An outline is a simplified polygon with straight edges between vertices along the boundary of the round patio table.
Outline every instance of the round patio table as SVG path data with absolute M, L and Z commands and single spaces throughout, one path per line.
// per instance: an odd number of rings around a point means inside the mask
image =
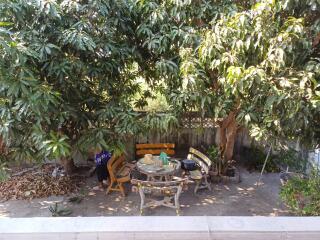
M 142 158 L 138 160 L 136 164 L 138 171 L 146 175 L 147 175 L 147 179 L 148 181 L 152 180 L 153 181 L 157 180 L 164 181 L 162 180 L 169 181 L 170 181 L 172 177 L 181 167 L 181 163 L 177 159 L 171 158 L 168 160 L 169 164 L 168 165 L 158 166 L 154 164 L 149 164 L 144 162 L 144 158 Z

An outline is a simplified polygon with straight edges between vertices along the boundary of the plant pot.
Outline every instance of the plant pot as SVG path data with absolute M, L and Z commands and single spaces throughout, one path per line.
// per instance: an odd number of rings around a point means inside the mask
M 209 172 L 209 176 L 214 177 L 214 176 L 218 176 L 219 174 L 218 170 L 210 170 Z
M 221 176 L 220 176 L 218 171 L 212 170 L 208 172 L 210 173 L 209 174 L 211 182 L 217 183 L 221 181 Z
M 230 177 L 234 177 L 235 175 L 235 168 L 233 167 L 228 167 L 226 171 L 226 176 Z

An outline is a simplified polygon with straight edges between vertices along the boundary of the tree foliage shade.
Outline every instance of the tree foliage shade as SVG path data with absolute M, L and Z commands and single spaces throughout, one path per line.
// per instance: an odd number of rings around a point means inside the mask
M 69 156 L 71 150 L 78 149 L 86 150 L 92 147 L 115 148 L 121 147 L 120 140 L 130 134 L 135 134 L 150 127 L 150 117 L 142 117 L 133 111 L 129 103 L 134 95 L 140 90 L 139 85 L 133 81 L 138 74 L 133 67 L 139 57 L 135 42 L 131 40 L 135 33 L 134 14 L 130 9 L 134 4 L 124 1 L 2 1 L 0 6 L 1 16 L 1 71 L 1 134 L 17 159 Z M 170 115 L 167 121 L 163 121 L 161 125 L 170 124 Z
M 234 111 L 237 123 L 248 127 L 254 137 L 270 136 L 310 140 L 319 137 L 320 80 L 320 22 L 319 18 L 320 2 L 315 0 L 250 1 L 206 0 L 161 0 L 90 0 L 86 1 L 56 0 L 3 0 L 0 4 L 0 134 L 15 159 L 35 159 L 68 157 L 76 150 L 86 150 L 97 147 L 118 150 L 124 149 L 123 143 L 128 136 L 141 133 L 157 128 L 168 128 L 178 125 L 179 114 L 193 109 L 221 121 Z M 144 107 L 157 91 L 167 98 L 170 111 L 165 114 L 155 113 L 143 114 L 133 111 L 134 107 Z M 143 89 L 138 82 L 142 77 L 150 89 Z
M 181 71 L 186 82 L 195 88 L 201 83 L 212 89 L 208 90 L 208 104 L 201 103 L 201 107 L 215 105 L 206 111 L 212 111 L 216 118 L 224 118 L 230 111 L 237 110 L 237 122 L 247 126 L 251 129 L 252 135 L 256 137 L 271 135 L 282 138 L 295 138 L 299 137 L 313 139 L 315 133 L 319 134 L 319 74 L 318 70 L 320 65 L 319 50 L 317 46 L 312 45 L 312 41 L 320 32 L 314 33 L 310 30 L 318 27 L 318 21 L 306 24 L 303 14 L 295 17 L 295 9 L 291 10 L 289 1 L 262 1 L 253 5 L 249 11 L 242 11 L 230 16 L 223 16 L 212 23 L 212 28 L 207 29 L 200 35 L 201 39 L 198 49 L 182 49 L 182 58 Z M 313 7 L 319 12 L 317 3 L 315 1 Z M 293 15 L 287 15 L 293 10 Z M 205 98 L 200 97 L 203 102 Z M 201 92 L 203 87 L 199 87 Z

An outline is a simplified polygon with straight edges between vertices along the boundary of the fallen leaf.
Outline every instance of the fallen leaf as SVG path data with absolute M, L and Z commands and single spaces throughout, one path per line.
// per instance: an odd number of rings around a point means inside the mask
M 71 177 L 65 176 L 57 178 L 53 178 L 51 174 L 55 166 L 48 164 L 44 164 L 41 168 L 24 174 L 19 176 L 12 177 L 6 181 L 0 183 L 0 200 L 19 199 L 26 199 L 39 198 L 46 197 L 54 195 L 62 195 L 78 191 L 83 182 L 79 177 Z

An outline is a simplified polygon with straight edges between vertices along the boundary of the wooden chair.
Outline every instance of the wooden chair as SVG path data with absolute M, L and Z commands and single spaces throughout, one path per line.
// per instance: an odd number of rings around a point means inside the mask
M 187 179 L 178 178 L 171 181 L 156 181 L 158 182 L 150 181 L 144 181 L 136 179 L 131 179 L 131 183 L 136 187 L 141 199 L 140 208 L 140 214 L 143 214 L 143 210 L 150 207 L 163 206 L 175 209 L 178 216 L 180 213 L 180 207 L 179 198 L 182 192 L 183 186 Z M 152 198 L 152 196 L 159 197 L 160 195 L 164 199 L 158 200 Z
M 169 155 L 174 155 L 175 153 L 175 144 L 173 143 L 158 143 L 156 144 L 136 144 L 136 156 L 139 157 L 146 155 L 144 154 L 149 154 L 158 155 L 162 152 L 164 152 Z
M 125 191 L 123 185 L 123 183 L 131 181 L 130 180 L 130 173 L 131 171 L 134 167 L 134 165 L 129 164 L 125 161 L 125 157 L 126 156 L 122 155 L 119 157 L 112 156 L 110 160 L 108 161 L 107 166 L 110 178 L 110 184 L 107 189 L 107 194 L 112 191 L 120 191 L 123 197 L 124 195 L 125 197 Z
M 212 165 L 212 161 L 205 155 L 199 151 L 191 147 L 190 146 L 189 153 L 186 159 L 189 159 L 194 160 L 197 164 L 199 166 L 200 170 L 189 171 L 191 179 L 195 181 L 196 185 L 194 190 L 194 194 L 196 194 L 199 189 L 209 189 L 211 192 L 211 186 L 208 180 L 209 175 L 209 171 Z

